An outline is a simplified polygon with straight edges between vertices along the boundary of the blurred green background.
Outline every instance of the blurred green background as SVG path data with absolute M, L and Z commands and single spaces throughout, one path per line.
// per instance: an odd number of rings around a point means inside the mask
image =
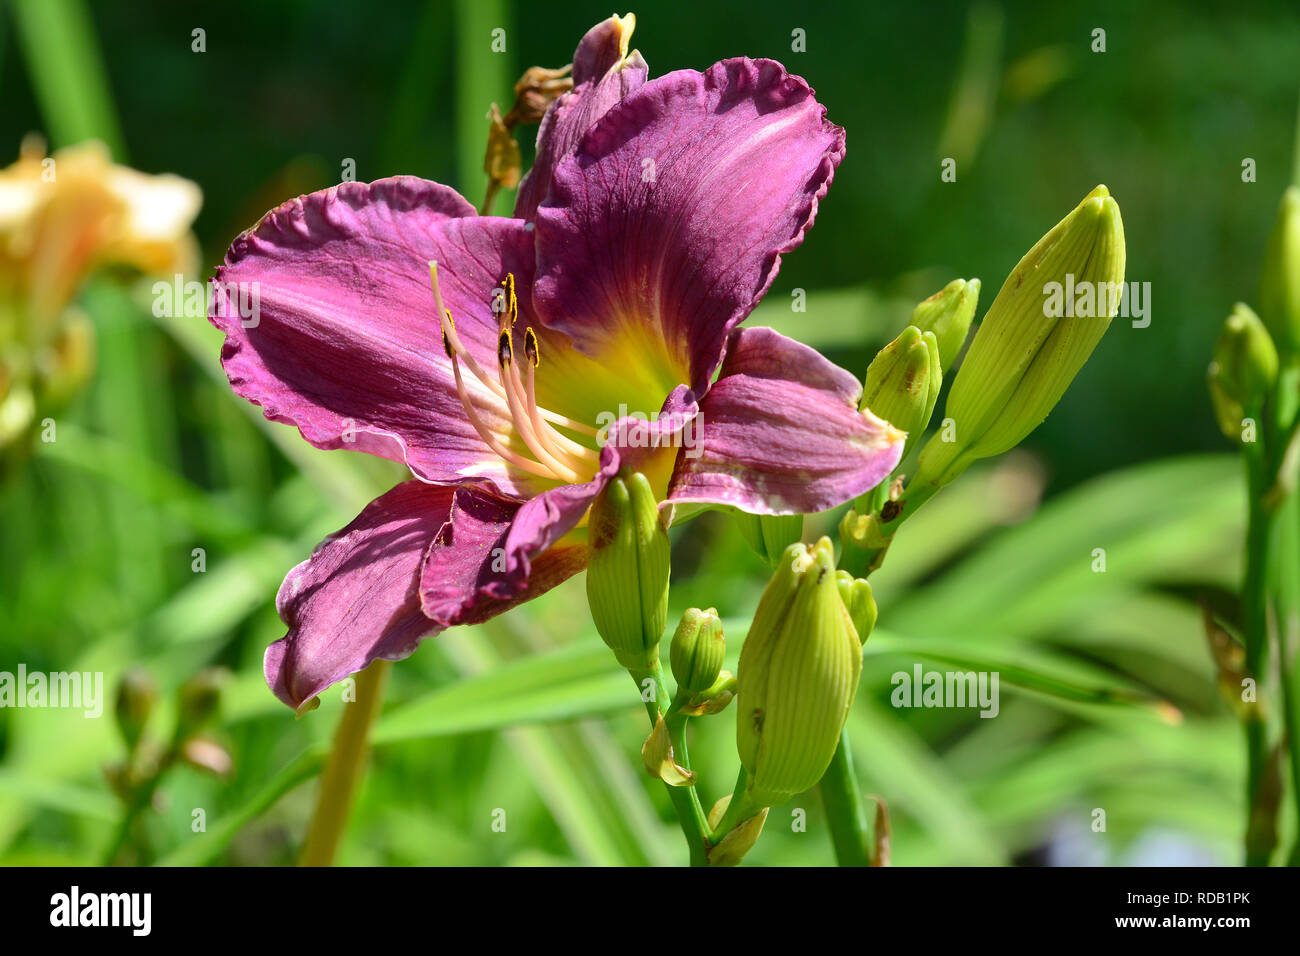
M 1281 192 L 1294 176 L 1300 25 L 1295 3 L 1006 3 L 722 3 L 641 3 L 634 40 L 656 75 L 737 55 L 774 57 L 811 81 L 832 120 L 847 128 L 849 151 L 805 244 L 790 256 L 753 322 L 779 326 L 858 374 L 918 301 L 958 276 L 983 280 L 982 313 L 1021 254 L 1097 183 L 1106 183 L 1123 208 L 1130 280 L 1151 283 L 1150 327 L 1117 320 L 1059 407 L 1018 453 L 962 480 L 921 514 L 880 573 L 881 632 L 872 639 L 852 730 L 862 783 L 891 804 L 895 863 L 1237 861 L 1242 763 L 1238 729 L 1220 700 L 1196 601 L 1224 602 L 1237 580 L 1242 498 L 1237 469 L 1214 425 L 1203 381 L 1212 343 L 1233 301 L 1254 299 L 1262 249 Z M 401 474 L 348 452 L 318 453 L 231 394 L 216 363 L 221 339 L 202 319 L 153 320 L 147 288 L 98 279 L 81 296 L 99 331 L 97 381 L 0 499 L 0 670 L 104 670 L 111 685 L 127 664 L 144 664 L 166 690 L 209 663 L 232 670 L 217 735 L 235 763 L 228 780 L 180 768 L 167 779 L 140 861 L 290 863 L 312 807 L 314 773 L 340 707 L 334 698 L 298 722 L 266 690 L 259 671 L 263 647 L 283 634 L 272 601 L 283 573 Z M 55 147 L 98 135 L 136 169 L 183 174 L 205 192 L 197 227 L 208 276 L 233 236 L 281 200 L 336 183 L 347 158 L 361 180 L 408 172 L 455 185 L 478 203 L 487 105 L 512 101 L 511 83 L 528 65 L 563 65 L 583 31 L 612 11 L 596 4 L 272 2 L 16 2 L 0 3 L 0 162 L 10 163 L 25 132 L 41 130 Z M 475 632 L 444 634 L 394 670 L 378 740 L 341 863 L 674 863 L 685 859 L 662 792 L 638 770 L 643 715 L 589 626 L 580 579 Z M 122 812 L 101 774 L 122 752 L 111 722 L 60 711 L 0 711 L 0 863 L 99 862 Z M 766 570 L 722 515 L 709 514 L 675 532 L 673 607 L 717 605 L 736 653 Z M 920 660 L 1004 671 L 1001 715 L 891 709 L 890 676 Z M 752 862 L 805 865 L 832 861 L 816 793 L 775 810 Z M 736 765 L 729 714 L 700 724 L 695 754 L 708 804 L 729 789 Z M 1016 667 L 1053 680 L 1008 686 Z M 808 312 L 790 312 L 791 290 L 809 290 Z M 941 158 L 956 158 L 956 183 L 940 182 Z M 507 29 L 506 53 L 489 51 L 493 28 Z M 206 30 L 206 53 L 191 52 L 192 29 Z M 493 809 L 507 809 L 507 831 L 491 831 Z M 1242 183 L 1242 159 L 1256 160 L 1256 182 Z M 193 548 L 205 548 L 207 571 L 191 571 Z M 807 535 L 829 527 L 834 515 L 808 519 Z M 206 833 L 191 829 L 193 808 L 206 810 Z M 1092 53 L 1093 29 L 1106 30 L 1106 52 Z M 1096 547 L 1107 550 L 1106 573 L 1091 570 Z M 806 30 L 806 53 L 790 49 L 794 29 Z M 1107 831 L 1093 832 L 1094 808 L 1106 809 Z M 806 832 L 791 824 L 794 808 L 807 810 Z

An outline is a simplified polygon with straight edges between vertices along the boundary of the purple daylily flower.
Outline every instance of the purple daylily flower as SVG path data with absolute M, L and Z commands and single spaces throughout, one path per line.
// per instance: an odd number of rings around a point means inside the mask
M 377 659 L 409 656 L 422 638 L 449 626 L 479 622 L 543 592 L 585 568 L 587 509 L 611 477 L 626 467 L 643 471 L 666 503 L 722 503 L 754 513 L 805 513 L 828 509 L 875 486 L 898 463 L 903 435 L 858 405 L 861 382 L 811 349 L 767 328 L 737 328 L 771 285 L 783 254 L 800 245 L 844 153 L 844 131 L 827 121 L 809 86 L 774 61 L 739 58 L 650 80 L 640 54 L 628 55 L 625 22 L 613 17 L 589 31 L 574 54 L 574 89 L 551 105 L 538 134 L 537 163 L 519 191 L 515 218 L 483 217 L 451 188 L 410 176 L 342 185 L 291 200 L 235 240 L 219 272 L 210 318 L 227 335 L 221 359 L 234 390 L 320 448 L 348 447 L 406 463 L 414 476 L 383 495 L 288 574 L 276 602 L 289 633 L 267 649 L 266 680 L 282 701 L 301 710 L 323 689 Z M 246 326 L 230 299 L 239 283 L 258 283 L 261 315 Z M 659 413 L 651 424 L 632 413 Z

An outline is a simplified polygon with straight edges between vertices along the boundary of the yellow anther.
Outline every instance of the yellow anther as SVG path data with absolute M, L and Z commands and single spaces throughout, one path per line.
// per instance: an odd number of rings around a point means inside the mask
M 515 278 L 513 273 L 508 273 L 506 279 L 502 283 L 506 290 L 507 294 L 507 307 L 506 311 L 509 327 L 513 327 L 518 318 L 518 299 L 517 301 Z
M 540 364 L 540 350 L 537 337 L 533 328 L 530 325 L 526 330 L 524 340 L 525 352 L 526 356 L 534 368 Z

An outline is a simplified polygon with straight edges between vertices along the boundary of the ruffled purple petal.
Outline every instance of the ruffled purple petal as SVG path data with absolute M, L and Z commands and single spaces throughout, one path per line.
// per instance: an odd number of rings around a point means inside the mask
M 615 104 L 645 83 L 649 69 L 639 53 L 625 54 L 630 26 L 616 15 L 593 27 L 581 40 L 574 54 L 572 75 L 574 88 L 556 100 L 543 117 L 538 132 L 534 164 L 519 186 L 515 209 L 515 217 L 531 220 L 547 195 L 556 164 L 575 149 L 583 134 Z
M 627 333 L 664 342 L 671 363 L 688 370 L 690 387 L 702 395 L 719 363 L 728 331 L 747 316 L 775 278 L 781 255 L 800 245 L 844 153 L 844 130 L 827 121 L 809 86 L 773 60 L 730 59 L 703 72 L 681 71 L 649 81 L 608 111 L 583 137 L 574 153 L 556 167 L 548 200 L 537 212 L 538 277 L 532 298 L 542 323 L 568 333 L 579 349 L 593 356 L 608 354 Z
M 362 669 L 375 659 L 398 660 L 410 655 L 422 639 L 440 628 L 421 611 L 419 592 L 420 567 L 429 545 L 449 517 L 454 489 L 409 479 L 369 504 L 353 522 L 321 543 L 309 558 L 288 573 L 277 596 L 277 610 L 288 628 L 287 635 L 267 648 L 264 660 L 265 678 L 278 698 L 298 710 L 330 685 Z
M 547 509 L 526 514 L 512 542 L 511 536 L 522 509 L 547 496 L 557 496 L 556 512 L 573 512 L 573 494 L 556 495 L 575 485 L 553 490 L 524 505 L 499 497 L 484 488 L 466 485 L 457 489 L 448 524 L 427 550 L 420 574 L 419 597 L 425 615 L 442 626 L 480 623 L 550 589 L 586 567 L 586 543 L 577 540 L 551 547 L 562 535 L 540 526 L 549 515 Z
M 757 514 L 810 513 L 829 509 L 873 488 L 895 468 L 903 451 L 905 435 L 869 412 L 856 409 L 863 389 L 857 379 L 813 350 L 766 327 L 733 331 L 718 380 L 700 403 L 697 445 L 681 452 L 669 489 L 670 500 L 729 504 Z
M 473 477 L 491 480 L 506 494 L 525 494 L 527 488 L 482 441 L 465 416 L 444 350 L 429 275 L 428 260 L 438 260 L 442 293 L 466 345 L 488 369 L 495 370 L 496 320 L 490 307 L 493 290 L 508 271 L 525 283 L 533 270 L 533 238 L 522 221 L 475 217 L 473 208 L 450 188 L 413 177 L 397 177 L 370 183 L 348 183 L 289 201 L 235 240 L 216 278 L 209 319 L 227 334 L 221 358 L 235 392 L 262 406 L 267 419 L 295 424 L 308 441 L 320 448 L 349 448 L 404 462 L 425 480 L 450 483 Z M 480 414 L 490 424 L 509 420 L 504 406 L 485 393 Z M 237 309 L 241 300 L 250 307 L 256 290 L 256 314 L 246 320 Z

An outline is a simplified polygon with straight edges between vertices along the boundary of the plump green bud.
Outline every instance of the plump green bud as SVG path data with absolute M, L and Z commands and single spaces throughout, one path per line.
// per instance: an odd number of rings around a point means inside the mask
M 865 642 L 873 629 L 879 612 L 869 582 L 865 579 L 855 578 L 846 571 L 840 569 L 837 573 L 837 582 L 842 600 L 861 642 Z
M 774 566 L 789 545 L 800 541 L 803 529 L 803 515 L 757 515 L 735 509 L 735 518 L 738 526 L 752 549 L 770 566 Z
M 658 661 L 658 646 L 666 623 L 670 556 L 670 544 L 650 483 L 640 472 L 612 479 L 594 502 L 589 516 L 587 593 L 590 609 L 598 631 L 623 667 L 633 670 L 651 669 Z
M 129 752 L 134 751 L 143 733 L 158 698 L 157 685 L 149 672 L 139 667 L 132 667 L 124 673 L 118 686 L 114 712 L 117 725 Z
M 229 678 L 229 673 L 222 668 L 210 667 L 196 673 L 182 684 L 179 692 L 177 737 L 180 741 L 188 739 L 215 718 L 219 707 L 222 688 Z
M 939 292 L 920 303 L 912 313 L 910 324 L 923 332 L 933 332 L 937 343 L 940 367 L 944 370 L 951 369 L 958 356 L 965 341 L 977 307 L 981 284 L 979 279 L 964 280 L 955 279 Z
M 860 408 L 868 409 L 914 438 L 924 430 L 930 419 L 942 382 L 939 352 L 935 335 L 931 332 L 921 332 L 916 326 L 908 326 L 897 338 L 878 353 L 867 370 Z
M 1006 281 L 978 329 L 952 387 L 945 411 L 945 425 L 922 450 L 916 480 L 942 486 L 960 475 L 973 461 L 1003 453 L 1018 444 L 1051 412 L 1093 350 L 1119 308 L 1125 273 L 1125 242 L 1119 207 L 1104 185 L 1096 188 L 1025 255 Z
M 670 666 L 678 687 L 696 693 L 708 690 L 718 679 L 725 657 L 725 641 L 721 622 L 715 609 L 700 610 L 692 607 L 684 613 L 670 644 Z
M 1256 418 L 1273 387 L 1278 373 L 1279 357 L 1272 339 L 1260 318 L 1246 305 L 1238 303 L 1225 323 L 1214 352 L 1208 375 L 1209 388 L 1217 420 L 1225 436 L 1236 443 L 1241 441 L 1245 418 Z
M 812 787 L 821 779 L 834 753 L 857 688 L 861 667 L 862 646 L 841 597 L 831 541 L 824 537 L 810 548 L 799 543 L 788 548 L 761 598 L 741 654 L 738 671 L 737 749 L 748 776 L 748 797 L 755 805 L 772 806 Z
M 1300 187 L 1290 186 L 1284 194 L 1276 222 L 1265 252 L 1259 305 L 1262 320 L 1275 341 L 1277 349 L 1284 361 L 1290 363 L 1300 358 Z

